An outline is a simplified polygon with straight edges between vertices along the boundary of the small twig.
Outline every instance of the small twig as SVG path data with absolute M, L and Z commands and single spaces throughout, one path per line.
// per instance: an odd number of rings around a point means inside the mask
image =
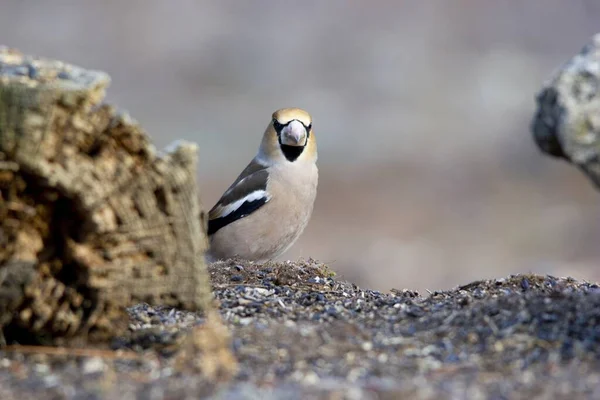
M 29 354 L 40 354 L 52 356 L 64 356 L 87 357 L 98 357 L 108 359 L 142 359 L 143 356 L 135 352 L 127 350 L 117 350 L 117 351 L 97 349 L 73 348 L 62 347 L 40 346 L 18 345 L 10 345 L 1 349 L 0 352 L 5 352 Z
M 489 326 L 495 336 L 499 336 L 500 331 L 496 324 L 495 323 L 488 315 L 484 315 L 483 318 L 484 320 Z
M 448 325 L 457 317 L 459 313 L 457 311 L 453 311 L 448 317 L 446 317 L 442 323 L 442 325 Z
M 229 287 L 242 286 L 250 288 L 260 288 L 269 289 L 269 287 L 262 285 L 247 284 L 241 283 L 232 283 L 228 284 L 213 284 L 213 288 L 216 289 L 223 289 Z
M 281 298 L 278 298 L 277 300 L 280 305 L 283 309 L 287 310 L 288 308 L 283 302 Z

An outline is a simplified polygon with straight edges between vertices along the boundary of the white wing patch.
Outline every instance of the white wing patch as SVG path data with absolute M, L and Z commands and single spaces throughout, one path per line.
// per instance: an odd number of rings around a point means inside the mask
M 271 197 L 265 190 L 257 190 L 252 192 L 243 198 L 236 201 L 227 205 L 222 207 L 218 217 L 225 217 L 235 211 L 245 202 L 249 202 L 265 198 L 267 203 Z

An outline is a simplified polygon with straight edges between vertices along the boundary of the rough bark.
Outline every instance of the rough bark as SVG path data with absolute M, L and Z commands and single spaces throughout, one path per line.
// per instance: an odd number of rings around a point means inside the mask
M 106 338 L 122 331 L 128 325 L 124 307 L 140 301 L 177 306 L 189 309 L 206 309 L 212 299 L 203 257 L 207 244 L 196 182 L 197 149 L 194 144 L 180 143 L 164 154 L 158 154 L 141 128 L 127 115 L 102 102 L 110 79 L 106 73 L 82 69 L 62 62 L 25 56 L 15 50 L 0 47 L 0 327 L 7 341 L 55 342 L 60 338 L 83 335 L 89 339 Z
M 600 188 L 600 34 L 596 34 L 586 46 L 576 55 L 559 69 L 544 86 L 537 96 L 537 111 L 532 122 L 532 130 L 534 139 L 542 151 L 552 156 L 562 158 L 578 167 L 588 176 L 598 189 Z

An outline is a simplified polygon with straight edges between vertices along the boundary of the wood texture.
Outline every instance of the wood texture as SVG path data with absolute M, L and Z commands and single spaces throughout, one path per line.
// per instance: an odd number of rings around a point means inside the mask
M 188 309 L 207 309 L 212 297 L 203 257 L 207 245 L 196 181 L 197 147 L 190 143 L 174 144 L 168 152 L 157 153 L 144 132 L 131 117 L 102 102 L 110 79 L 106 73 L 82 69 L 62 62 L 25 56 L 14 50 L 0 47 L 0 326 L 7 342 L 54 342 L 59 338 L 82 334 L 89 338 L 104 338 L 120 331 L 126 327 L 125 306 L 141 301 L 178 306 Z

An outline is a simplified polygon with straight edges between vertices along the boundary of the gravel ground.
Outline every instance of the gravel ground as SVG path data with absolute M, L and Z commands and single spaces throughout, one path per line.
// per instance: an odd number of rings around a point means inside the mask
M 348 282 L 338 281 L 326 267 L 311 260 L 305 262 L 256 264 L 234 260 L 211 265 L 210 272 L 223 319 L 231 330 L 233 351 L 239 363 L 233 380 L 209 381 L 178 356 L 190 328 L 203 324 L 203 316 L 175 309 L 138 304 L 130 308 L 131 334 L 112 342 L 113 352 L 105 349 L 69 350 L 63 354 L 54 349 L 44 351 L 28 348 L 0 352 L 0 399 L 56 398 L 195 398 L 202 396 L 215 398 L 276 399 L 338 398 L 367 399 L 411 397 L 428 398 L 600 398 L 600 288 L 595 284 L 551 276 L 521 275 L 494 280 L 474 282 L 446 292 L 436 292 L 423 296 L 413 291 L 393 289 L 386 293 L 360 288 Z

